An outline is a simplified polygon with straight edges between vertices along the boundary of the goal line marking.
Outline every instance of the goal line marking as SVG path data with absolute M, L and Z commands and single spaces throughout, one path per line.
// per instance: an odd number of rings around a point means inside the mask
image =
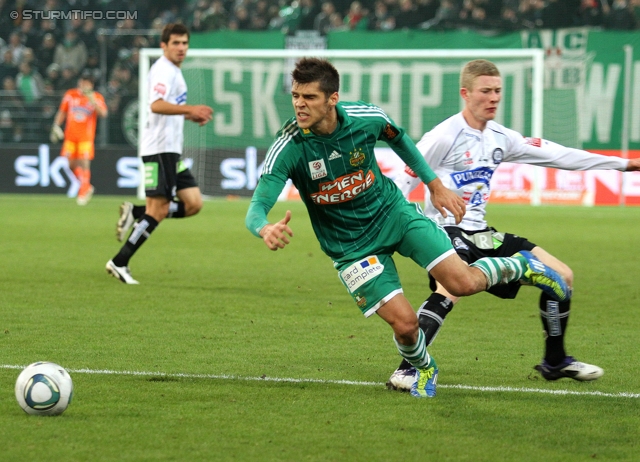
M 89 369 L 65 369 L 70 373 L 106 375 L 113 375 L 153 377 L 209 379 L 255 381 L 298 383 L 309 383 L 364 386 L 384 386 L 384 383 L 380 382 L 342 380 L 309 379 L 273 377 L 266 376 L 256 377 L 241 376 L 224 374 L 200 374 L 135 371 L 97 370 Z M 438 384 L 438 388 L 445 389 L 457 389 L 484 392 L 534 393 L 556 395 L 591 396 L 613 398 L 625 398 L 640 399 L 640 393 L 621 392 L 617 393 L 611 393 L 596 391 L 581 391 L 531 388 L 527 387 L 479 386 L 456 384 Z M 22 369 L 27 366 L 11 365 L 0 365 L 1 369 Z

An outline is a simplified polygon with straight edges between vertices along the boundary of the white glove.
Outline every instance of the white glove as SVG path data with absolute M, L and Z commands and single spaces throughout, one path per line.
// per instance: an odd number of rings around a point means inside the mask
M 60 126 L 54 124 L 51 129 L 50 136 L 50 140 L 52 143 L 56 143 L 63 140 L 64 138 L 64 133 Z

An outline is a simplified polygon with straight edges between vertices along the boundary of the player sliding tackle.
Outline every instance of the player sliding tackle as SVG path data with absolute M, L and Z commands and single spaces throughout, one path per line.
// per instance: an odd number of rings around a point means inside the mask
M 502 83 L 499 71 L 493 63 L 485 60 L 476 60 L 465 64 L 460 77 L 460 94 L 464 101 L 464 109 L 426 133 L 417 145 L 424 158 L 450 190 L 464 199 L 466 210 L 461 223 L 443 214 L 426 201 L 424 213 L 444 227 L 458 255 L 471 266 L 488 257 L 505 257 L 517 252 L 529 251 L 541 261 L 561 274 L 571 288 L 574 275 L 568 266 L 535 244 L 522 237 L 497 231 L 485 222 L 486 204 L 490 196 L 490 178 L 503 161 L 553 167 L 569 170 L 608 169 L 635 171 L 640 170 L 640 159 L 626 160 L 621 158 L 604 156 L 566 147 L 541 139 L 525 138 L 520 134 L 494 122 L 502 91 Z M 604 372 L 600 367 L 577 361 L 565 353 L 564 340 L 570 309 L 570 300 L 564 300 L 544 290 L 539 301 L 540 314 L 545 334 L 545 356 L 537 368 L 545 379 L 552 380 L 567 377 L 582 381 L 598 379 Z M 428 345 L 434 340 L 445 318 L 459 299 L 459 294 L 452 293 L 432 271 L 431 288 L 436 291 L 429 296 L 419 310 L 419 321 Z M 415 371 L 409 361 L 403 361 L 398 370 L 393 373 L 387 385 L 392 388 L 406 390 L 411 388 Z M 395 180 L 403 193 L 407 195 L 422 181 L 417 174 L 408 169 Z M 514 279 L 509 284 L 490 288 L 488 292 L 501 298 L 515 298 L 523 281 Z
M 410 394 L 417 397 L 433 397 L 436 393 L 438 369 L 434 358 L 428 354 L 424 333 L 419 327 L 415 312 L 404 295 L 392 256 L 396 252 L 411 259 L 424 268 L 452 294 L 463 296 L 480 292 L 499 284 L 520 281 L 537 285 L 552 297 L 562 301 L 570 299 L 570 289 L 558 274 L 538 261 L 529 251 L 501 258 L 483 258 L 469 266 L 456 254 L 446 233 L 433 220 L 426 218 L 416 206 L 408 202 L 392 181 L 381 173 L 374 155 L 376 140 L 384 140 L 428 186 L 433 206 L 444 216 L 459 222 L 465 211 L 465 201 L 446 188 L 429 167 L 412 141 L 380 108 L 366 103 L 339 102 L 339 73 L 328 61 L 306 57 L 298 62 L 292 74 L 292 102 L 295 115 L 283 125 L 267 153 L 261 178 L 253 196 L 246 218 L 246 227 L 272 250 L 283 249 L 294 235 L 290 226 L 291 214 L 288 210 L 285 217 L 276 223 L 269 223 L 267 216 L 289 178 L 293 180 L 308 210 L 313 228 L 323 250 L 333 261 L 343 283 L 364 315 L 368 317 L 375 313 L 392 327 L 395 344 L 401 356 L 415 368 Z

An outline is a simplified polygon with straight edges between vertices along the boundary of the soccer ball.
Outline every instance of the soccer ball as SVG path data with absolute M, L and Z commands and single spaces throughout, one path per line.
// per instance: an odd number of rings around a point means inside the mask
M 47 362 L 36 362 L 26 367 L 18 376 L 15 387 L 15 395 L 18 403 L 25 412 L 34 415 L 60 415 L 65 411 L 71 401 L 73 393 L 73 384 L 71 378 L 65 369 L 55 363 Z

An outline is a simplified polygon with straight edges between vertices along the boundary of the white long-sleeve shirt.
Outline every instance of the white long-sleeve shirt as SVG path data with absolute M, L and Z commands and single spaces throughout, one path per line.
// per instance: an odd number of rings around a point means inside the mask
M 494 172 L 502 162 L 508 162 L 556 168 L 567 170 L 626 170 L 628 160 L 622 158 L 590 153 L 581 149 L 570 148 L 543 139 L 526 137 L 493 121 L 489 121 L 485 129 L 481 131 L 471 128 L 466 122 L 461 112 L 438 124 L 416 144 L 425 159 L 446 187 L 457 193 L 466 203 L 466 212 L 462 221 L 458 226 L 468 231 L 485 230 L 488 226 L 485 220 L 486 206 L 491 190 L 490 181 Z M 407 167 L 394 181 L 406 196 L 420 184 L 420 179 Z M 425 187 L 425 202 L 424 213 L 443 226 L 456 226 L 453 214 L 444 219 L 431 203 L 428 189 Z

